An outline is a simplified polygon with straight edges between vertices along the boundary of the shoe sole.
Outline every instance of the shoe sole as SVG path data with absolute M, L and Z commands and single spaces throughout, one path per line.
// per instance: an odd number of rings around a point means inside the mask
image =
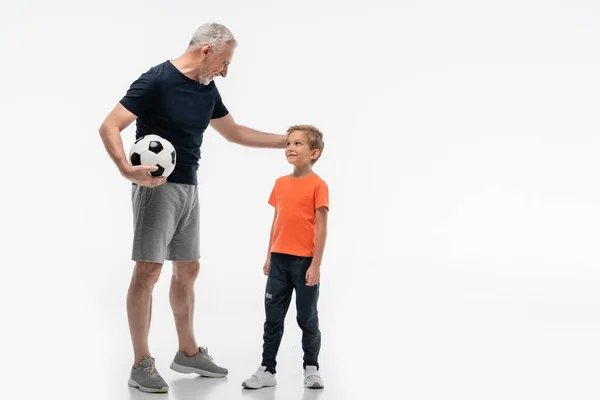
M 155 388 L 149 388 L 141 386 L 138 383 L 131 379 L 129 379 L 128 385 L 131 387 L 135 388 L 143 392 L 150 393 L 164 393 L 168 392 L 169 387 Z
M 261 386 L 255 387 L 248 385 L 244 382 L 243 381 L 242 385 L 244 388 L 249 389 L 254 389 L 254 390 L 266 387 L 274 387 L 278 384 L 276 382 L 272 382 L 264 384 Z
M 313 386 L 306 385 L 305 383 L 305 387 L 311 389 L 321 389 L 325 386 L 320 384 L 316 382 L 311 385 Z
M 195 373 L 205 377 L 210 377 L 217 378 L 224 377 L 228 374 L 218 373 L 212 372 L 192 367 L 183 366 L 176 363 L 172 361 L 170 368 L 175 371 L 180 373 L 189 374 Z

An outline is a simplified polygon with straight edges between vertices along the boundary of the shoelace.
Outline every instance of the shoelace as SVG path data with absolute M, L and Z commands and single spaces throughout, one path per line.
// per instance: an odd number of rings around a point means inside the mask
M 206 358 L 210 361 L 214 360 L 213 359 L 213 357 L 208 354 L 208 348 L 206 347 L 201 347 L 201 349 L 202 349 L 200 353 Z
M 155 367 L 155 363 L 151 360 L 147 359 L 145 360 L 148 360 L 149 366 L 145 368 L 145 371 L 149 373 L 151 379 L 157 378 L 159 376 L 158 372 Z

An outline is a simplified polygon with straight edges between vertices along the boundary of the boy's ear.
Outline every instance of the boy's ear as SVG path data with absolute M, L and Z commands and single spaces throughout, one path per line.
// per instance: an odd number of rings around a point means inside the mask
M 320 150 L 318 149 L 314 149 L 313 151 L 312 149 L 311 155 L 311 159 L 315 159 L 319 157 L 320 153 Z

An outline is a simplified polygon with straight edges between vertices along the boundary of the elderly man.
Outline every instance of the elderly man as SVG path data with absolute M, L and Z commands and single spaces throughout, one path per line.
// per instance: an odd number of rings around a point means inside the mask
M 261 132 L 237 124 L 229 113 L 214 82 L 215 77 L 226 77 L 237 42 L 227 27 L 212 23 L 200 26 L 193 36 L 185 53 L 151 68 L 132 83 L 125 95 L 105 119 L 99 131 L 106 150 L 124 178 L 132 181 L 132 197 L 134 228 L 132 256 L 135 266 L 127 297 L 127 311 L 134 356 L 129 385 L 145 392 L 168 392 L 168 386 L 156 369 L 154 359 L 149 351 L 148 336 L 151 318 L 152 292 L 165 260 L 173 261 L 173 272 L 170 290 L 170 300 L 178 336 L 179 348 L 171 365 L 172 370 L 183 373 L 194 373 L 211 377 L 225 377 L 228 371 L 214 363 L 206 347 L 199 347 L 196 342 L 193 327 L 194 299 L 194 284 L 199 271 L 199 213 L 197 172 L 204 131 L 209 125 L 230 142 L 250 147 L 273 148 L 286 148 L 286 135 Z M 157 167 L 128 165 L 120 133 L 136 119 L 136 138 L 149 134 L 156 134 L 170 141 L 177 151 L 177 166 L 168 178 L 150 176 Z

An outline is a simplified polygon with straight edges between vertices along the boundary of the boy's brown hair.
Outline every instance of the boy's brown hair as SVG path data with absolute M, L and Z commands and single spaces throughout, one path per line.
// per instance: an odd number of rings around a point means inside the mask
M 288 136 L 295 131 L 301 131 L 305 132 L 308 140 L 309 146 L 311 151 L 317 149 L 319 150 L 319 156 L 315 159 L 310 161 L 312 166 L 320 158 L 324 148 L 323 133 L 318 129 L 312 125 L 294 125 L 289 127 L 287 131 Z

